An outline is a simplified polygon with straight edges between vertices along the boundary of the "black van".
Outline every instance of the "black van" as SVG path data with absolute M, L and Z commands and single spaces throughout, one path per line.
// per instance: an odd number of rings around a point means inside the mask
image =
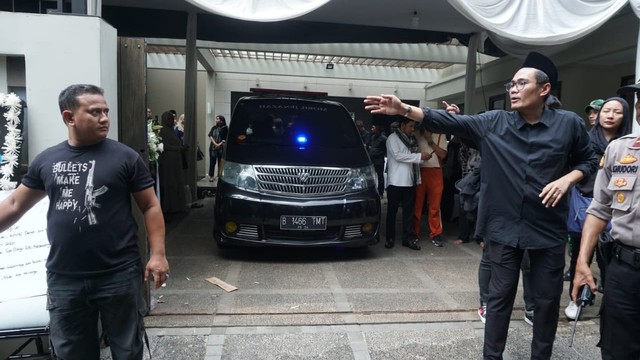
M 214 239 L 221 248 L 227 245 L 330 246 L 364 247 L 378 242 L 381 206 L 376 187 L 377 180 L 375 172 L 352 118 L 343 105 L 326 99 L 326 93 L 313 93 L 289 91 L 264 90 L 261 94 L 241 98 L 235 106 L 229 126 L 222 177 L 218 181 L 214 212 Z

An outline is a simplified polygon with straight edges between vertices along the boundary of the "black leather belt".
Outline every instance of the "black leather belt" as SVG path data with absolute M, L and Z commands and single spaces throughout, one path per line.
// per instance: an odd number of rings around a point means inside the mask
M 640 249 L 639 249 L 616 242 L 614 249 L 614 255 L 616 259 L 629 265 L 637 269 L 640 269 Z

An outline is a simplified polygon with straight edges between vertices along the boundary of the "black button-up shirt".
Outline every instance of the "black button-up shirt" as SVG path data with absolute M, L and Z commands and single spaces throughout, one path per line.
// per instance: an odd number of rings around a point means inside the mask
M 583 120 L 575 113 L 562 110 L 545 109 L 539 122 L 532 125 L 528 124 L 517 112 L 499 110 L 486 112 L 478 115 L 453 115 L 444 111 L 425 108 L 423 125 L 435 132 L 452 133 L 474 139 L 478 145 L 482 156 L 480 198 L 479 202 L 476 232 L 485 239 L 523 249 L 542 249 L 563 245 L 567 238 L 567 227 L 568 195 L 564 195 L 556 207 L 545 208 L 539 195 L 544 186 L 574 170 L 580 170 L 586 177 L 597 170 L 597 156 L 591 148 Z

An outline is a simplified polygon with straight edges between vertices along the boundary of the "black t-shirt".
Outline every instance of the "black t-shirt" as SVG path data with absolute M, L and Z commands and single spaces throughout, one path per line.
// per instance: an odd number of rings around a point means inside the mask
M 70 276 L 85 277 L 104 275 L 127 267 L 141 260 L 137 244 L 137 225 L 131 213 L 131 194 L 153 186 L 154 182 L 148 169 L 137 152 L 116 141 L 106 139 L 97 144 L 85 147 L 71 147 L 66 141 L 45 150 L 34 159 L 22 181 L 27 187 L 46 191 L 50 200 L 47 216 L 47 233 L 51 247 L 46 266 L 49 271 Z

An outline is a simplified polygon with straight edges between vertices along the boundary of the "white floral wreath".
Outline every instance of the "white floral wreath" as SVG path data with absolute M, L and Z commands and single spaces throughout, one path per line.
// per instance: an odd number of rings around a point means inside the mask
M 20 149 L 22 142 L 22 138 L 21 131 L 18 127 L 20 123 L 19 116 L 21 113 L 21 100 L 16 94 L 12 93 L 6 94 L 0 93 L 0 107 L 9 108 L 4 114 L 6 121 L 5 126 L 7 130 L 2 148 L 2 153 L 0 157 L 0 175 L 3 175 L 0 179 L 0 190 L 8 190 L 15 189 L 17 183 L 10 180 L 14 173 L 14 168 L 18 167 Z
M 147 129 L 148 152 L 149 160 L 150 164 L 155 165 L 158 161 L 160 154 L 164 151 L 162 140 L 158 133 L 162 126 L 154 124 L 152 119 L 147 119 Z

